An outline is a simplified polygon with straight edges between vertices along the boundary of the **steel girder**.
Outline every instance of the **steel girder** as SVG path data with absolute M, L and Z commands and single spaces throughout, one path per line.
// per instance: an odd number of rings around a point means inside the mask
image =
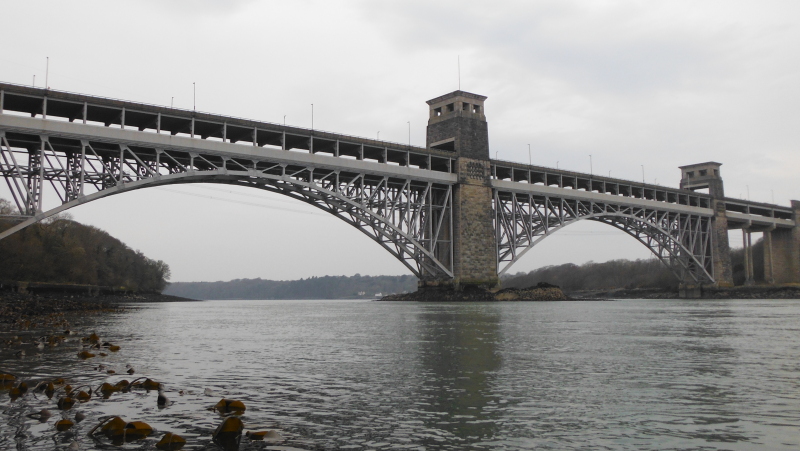
M 593 220 L 616 227 L 635 238 L 649 249 L 684 283 L 714 283 L 713 275 L 711 218 L 707 216 L 604 202 L 586 201 L 550 195 L 527 194 L 494 190 L 495 223 L 497 239 L 498 263 L 506 265 L 498 270 L 502 275 L 524 254 L 544 238 L 577 220 Z
M 452 278 L 452 184 L 408 179 L 298 164 L 232 157 L 183 149 L 164 149 L 98 141 L 71 139 L 0 131 L 0 172 L 6 181 L 18 208 L 28 219 L 0 234 L 0 239 L 39 221 L 77 205 L 111 195 L 147 187 L 187 183 L 220 183 L 258 188 L 282 194 L 315 206 L 343 220 L 372 238 L 397 258 L 418 277 Z M 49 184 L 62 204 L 45 212 L 42 208 L 43 184 Z

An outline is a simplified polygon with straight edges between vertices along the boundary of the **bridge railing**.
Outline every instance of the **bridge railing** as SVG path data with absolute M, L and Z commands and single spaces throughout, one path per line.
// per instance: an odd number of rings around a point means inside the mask
M 614 196 L 630 197 L 704 208 L 711 208 L 711 196 L 688 190 L 674 189 L 657 185 L 641 183 L 625 180 L 545 167 L 528 165 L 504 161 L 492 160 L 491 170 L 493 179 L 549 186 L 555 186 L 566 189 L 581 190 Z
M 73 122 L 77 120 L 88 124 L 181 136 L 263 147 L 267 146 L 284 150 L 326 154 L 337 157 L 361 160 L 370 160 L 381 163 L 451 173 L 455 171 L 454 154 L 450 152 L 311 129 L 307 129 L 273 123 L 162 106 L 72 93 L 5 83 L 0 83 L 0 113 L 22 114 L 56 120 Z
M 675 204 L 705 208 L 712 208 L 712 199 L 709 195 L 685 189 L 673 188 L 590 174 L 500 160 L 492 160 L 491 175 L 493 179 L 548 186 L 556 186 L 560 188 L 586 191 L 609 195 L 651 200 Z M 745 220 L 735 213 L 739 213 L 755 218 L 776 219 L 783 225 L 783 221 L 792 221 L 792 208 L 777 205 L 726 198 L 723 201 L 727 211 L 734 213 L 733 222 Z

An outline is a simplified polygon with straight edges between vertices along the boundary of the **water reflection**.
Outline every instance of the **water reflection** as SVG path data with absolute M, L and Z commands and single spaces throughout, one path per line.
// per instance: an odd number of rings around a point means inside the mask
M 659 413 L 665 423 L 653 433 L 662 432 L 667 424 L 675 428 L 673 434 L 680 434 L 687 438 L 726 443 L 746 442 L 752 439 L 738 423 L 742 414 L 739 382 L 733 377 L 741 358 L 740 352 L 732 345 L 739 335 L 737 314 L 728 303 L 721 304 L 702 302 L 683 302 L 681 315 L 676 318 L 674 309 L 661 312 L 670 319 L 666 321 L 651 321 L 653 335 L 660 333 L 667 337 L 675 337 L 661 343 L 659 353 L 663 355 L 659 360 L 667 361 L 666 356 L 670 356 L 671 366 L 667 371 L 672 375 L 657 387 L 666 394 L 663 412 Z M 664 326 L 668 326 L 669 332 L 665 335 Z
M 502 360 L 499 350 L 501 313 L 494 305 L 429 305 L 419 313 L 419 332 L 422 342 L 420 353 L 422 368 L 431 376 L 424 380 L 421 389 L 421 397 L 428 404 L 427 409 L 433 416 L 427 415 L 425 422 L 430 429 L 440 428 L 467 442 L 492 438 L 497 431 L 497 415 L 489 404 L 496 404 L 497 398 L 491 392 Z
M 208 303 L 148 305 L 137 310 L 92 319 L 73 328 L 85 335 L 93 331 L 123 346 L 120 352 L 84 361 L 75 356 L 82 349 L 79 338 L 40 350 L 29 344 L 25 359 L 12 358 L 19 345 L 0 350 L 1 372 L 11 372 L 32 383 L 65 377 L 73 387 L 111 385 L 141 376 L 165 383 L 170 406 L 159 407 L 156 392 L 139 390 L 103 398 L 101 391 L 66 412 L 57 410 L 58 390 L 51 400 L 39 390 L 12 401 L 8 386 L 0 391 L 0 449 L 52 450 L 77 440 L 83 449 L 101 449 L 110 442 L 95 443 L 85 435 L 107 415 L 119 415 L 127 421 L 144 421 L 156 430 L 153 434 L 122 449 L 152 449 L 167 430 L 187 438 L 187 449 L 219 449 L 211 437 L 224 418 L 209 409 L 223 398 L 242 400 L 248 408 L 242 418 L 247 431 L 275 429 L 288 439 L 285 445 L 306 449 L 386 450 L 391 449 L 459 450 L 604 449 L 622 450 L 701 449 L 797 449 L 800 405 L 797 378 L 800 371 L 800 301 L 642 301 L 553 303 L 437 304 L 289 301 L 221 301 Z M 63 418 L 76 419 L 79 411 L 87 418 L 66 431 L 56 431 L 55 422 Z M 44 421 L 29 414 L 50 408 L 53 417 Z M 32 331 L 21 334 L 25 343 L 47 332 Z M 128 363 L 137 368 L 134 377 L 124 373 Z M 241 449 L 262 449 L 248 442 Z

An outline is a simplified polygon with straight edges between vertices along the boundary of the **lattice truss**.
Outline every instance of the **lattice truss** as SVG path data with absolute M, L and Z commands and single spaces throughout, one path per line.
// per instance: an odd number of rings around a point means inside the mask
M 289 196 L 315 206 L 336 216 L 362 231 L 384 247 L 419 277 L 452 277 L 452 185 L 426 181 L 420 181 L 328 168 L 317 168 L 306 165 L 247 159 L 183 150 L 156 149 L 131 145 L 21 134 L 0 131 L 0 170 L 20 211 L 31 218 L 31 223 L 83 202 L 143 187 L 185 183 L 221 183 L 259 188 Z M 42 200 L 44 185 L 57 196 L 62 206 L 43 213 Z
M 647 247 L 684 283 L 713 283 L 713 265 L 711 251 L 711 218 L 698 215 L 663 211 L 648 208 L 610 203 L 584 201 L 544 195 L 535 195 L 495 190 L 494 202 L 496 217 L 498 256 L 502 274 L 526 252 L 547 236 L 573 222 L 584 219 L 602 222 L 617 228 L 635 238 Z

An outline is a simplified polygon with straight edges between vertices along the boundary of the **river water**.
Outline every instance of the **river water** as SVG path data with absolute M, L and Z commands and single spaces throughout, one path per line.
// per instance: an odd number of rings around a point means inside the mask
M 74 340 L 53 349 L 31 350 L 20 360 L 4 352 L 1 370 L 33 381 L 65 376 L 72 384 L 112 382 L 144 375 L 164 383 L 172 405 L 158 409 L 155 392 L 135 391 L 92 400 L 62 414 L 55 410 L 54 401 L 31 393 L 13 402 L 1 392 L 0 449 L 50 450 L 78 441 L 82 450 L 104 448 L 85 434 L 103 415 L 122 415 L 127 421 L 142 420 L 157 428 L 153 438 L 124 445 L 128 449 L 153 449 L 157 438 L 167 430 L 188 438 L 186 449 L 215 449 L 210 437 L 221 416 L 207 409 L 223 397 L 241 400 L 248 406 L 243 421 L 248 430 L 276 429 L 288 440 L 282 446 L 303 449 L 384 450 L 392 449 L 467 450 L 598 449 L 621 450 L 719 450 L 796 449 L 800 448 L 800 301 L 627 300 L 591 302 L 456 304 L 385 303 L 358 301 L 216 301 L 136 305 L 127 311 L 77 320 L 74 328 L 84 335 L 93 332 L 123 348 L 119 352 L 83 361 L 75 356 L 81 344 Z M 61 416 L 73 418 L 76 410 L 88 416 L 71 431 L 56 433 L 53 424 Z M 24 415 L 46 407 L 57 413 L 44 424 Z M 119 372 L 111 376 L 95 369 L 100 363 Z M 264 449 L 265 444 L 243 442 L 241 449 Z M 135 376 L 122 374 L 128 364 L 135 368 Z

